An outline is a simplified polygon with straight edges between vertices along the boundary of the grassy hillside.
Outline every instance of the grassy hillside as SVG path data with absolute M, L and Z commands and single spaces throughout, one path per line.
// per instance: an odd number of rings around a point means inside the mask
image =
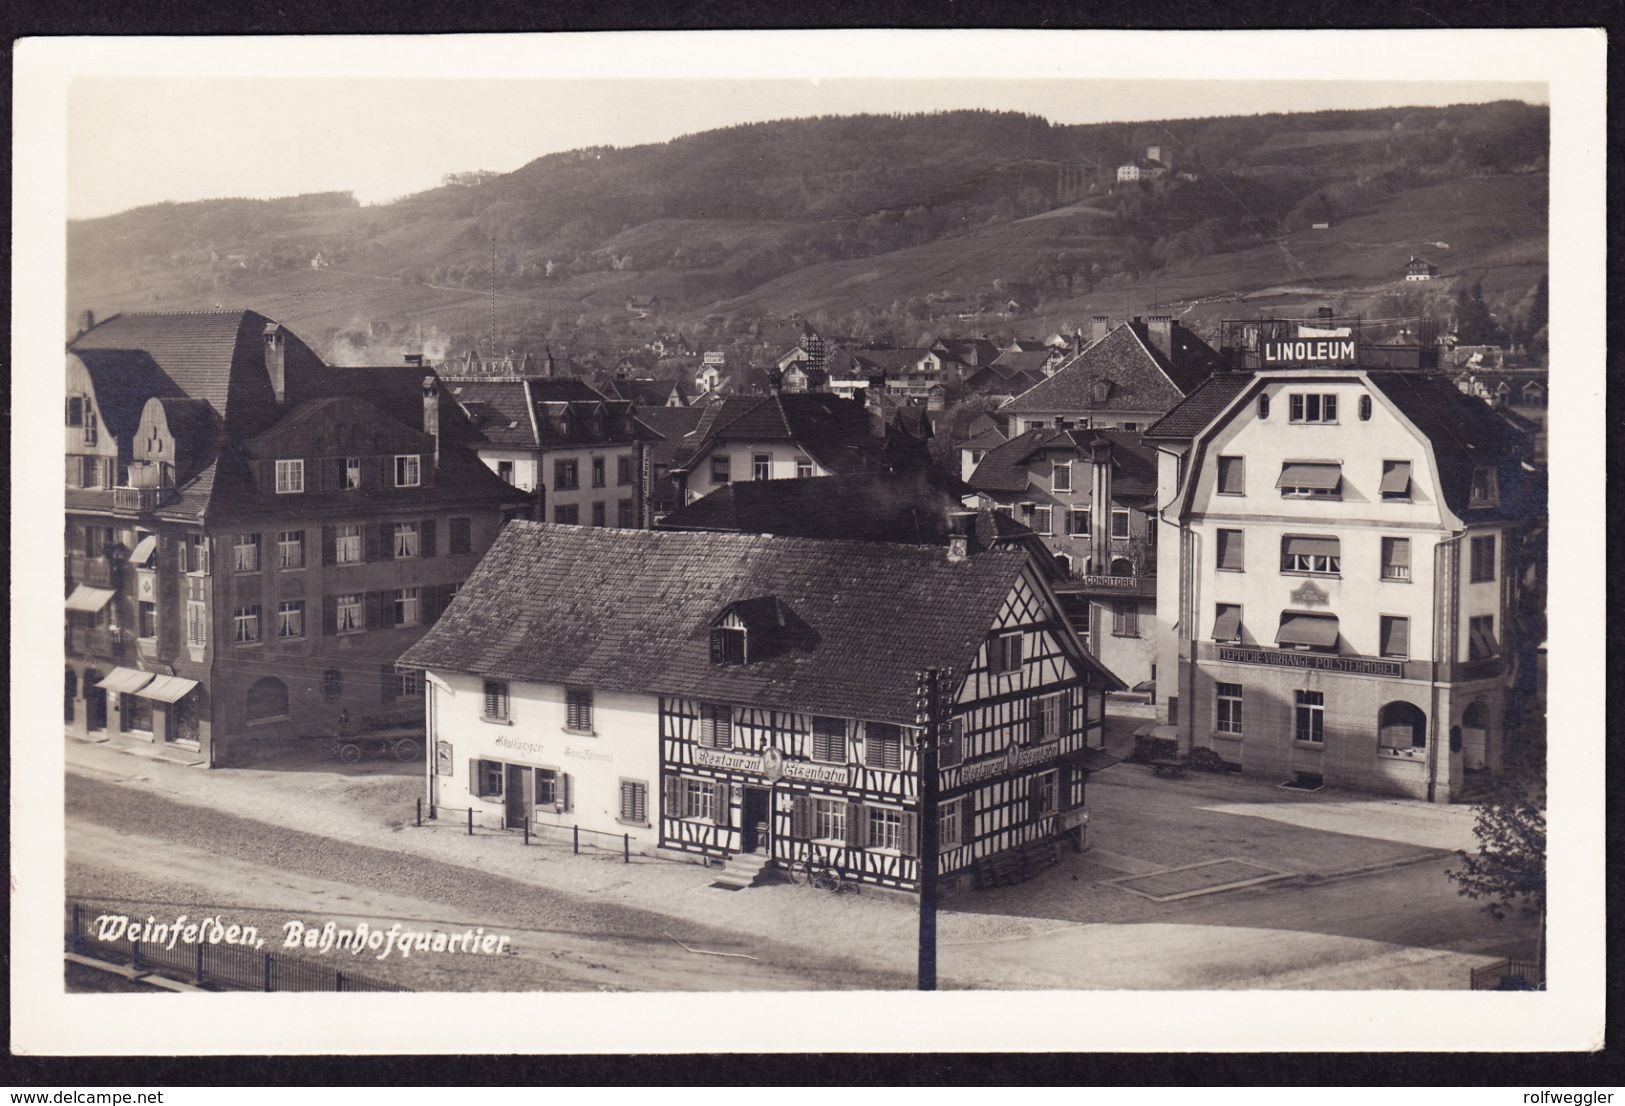
M 1510 286 L 1543 261 L 1545 110 L 1516 103 L 1432 109 L 1318 113 L 1067 127 L 1015 113 L 977 112 L 807 119 L 734 127 L 641 147 L 585 149 L 543 157 L 510 174 L 456 174 L 442 187 L 389 204 L 361 207 L 347 194 L 160 205 L 68 225 L 69 313 L 250 304 L 279 316 L 323 349 L 356 341 L 356 333 L 431 332 L 455 346 L 487 334 L 494 251 L 502 344 L 522 346 L 588 327 L 623 333 L 718 315 L 891 313 L 910 322 L 949 319 L 1005 299 L 1012 288 L 1046 320 L 1164 287 L 1195 298 L 1297 284 L 1323 294 L 1379 283 L 1401 254 L 1446 241 L 1439 264 L 1483 267 L 1488 290 L 1504 269 Z M 1115 186 L 1115 167 L 1152 145 L 1183 174 L 1152 186 Z M 624 309 L 629 295 L 660 296 L 659 315 L 640 319 Z M 1320 220 L 1333 231 L 1307 233 Z

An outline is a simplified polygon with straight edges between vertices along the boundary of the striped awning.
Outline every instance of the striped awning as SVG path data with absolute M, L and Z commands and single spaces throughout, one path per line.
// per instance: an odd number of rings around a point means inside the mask
M 113 669 L 108 675 L 98 682 L 96 686 L 116 693 L 137 693 L 153 679 L 153 674 L 121 666 Z
M 147 535 L 137 542 L 129 558 L 130 563 L 139 566 L 146 566 L 154 557 L 157 547 L 157 539 L 155 535 Z
M 1287 611 L 1282 613 L 1280 626 L 1276 636 L 1277 644 L 1288 647 L 1303 646 L 1322 649 L 1335 647 L 1339 634 L 1338 616 L 1327 614 Z
M 89 586 L 80 584 L 76 586 L 73 592 L 67 597 L 65 605 L 67 612 L 96 613 L 106 606 L 115 594 L 114 590 Z
M 1334 462 L 1284 462 L 1276 487 L 1296 487 L 1323 490 L 1333 490 L 1339 486 L 1341 475 L 1341 464 Z
M 141 697 L 158 702 L 169 703 L 177 702 L 198 686 L 198 681 L 175 676 L 156 675 L 149 684 L 134 693 Z

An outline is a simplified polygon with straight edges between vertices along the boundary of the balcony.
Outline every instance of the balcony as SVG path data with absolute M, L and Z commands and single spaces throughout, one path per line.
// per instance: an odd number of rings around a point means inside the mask
M 92 557 L 79 554 L 69 556 L 69 578 L 73 583 L 105 588 L 119 589 L 122 581 L 122 563 L 103 557 Z
M 157 487 L 134 487 L 120 486 L 114 488 L 114 511 L 120 514 L 149 514 L 173 500 L 173 489 Z
M 105 628 L 88 629 L 74 628 L 69 631 L 68 642 L 68 651 L 76 655 L 117 659 L 124 658 L 126 651 L 126 636 L 122 631 Z

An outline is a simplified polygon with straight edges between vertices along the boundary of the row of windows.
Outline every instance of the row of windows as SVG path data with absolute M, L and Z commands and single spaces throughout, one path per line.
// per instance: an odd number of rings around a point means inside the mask
M 1020 506 L 1024 521 L 1037 533 L 1047 536 L 1054 536 L 1054 508 L 1049 505 L 1041 505 L 1024 501 Z M 1091 512 L 1087 509 L 1063 508 L 1061 512 L 1066 525 L 1066 534 L 1076 537 L 1088 537 L 1091 533 Z M 1125 540 L 1133 537 L 1131 512 L 1126 508 L 1113 508 L 1110 514 L 1109 537 Z M 1156 517 L 1149 516 L 1145 519 L 1144 538 L 1148 544 L 1156 544 Z M 997 507 L 1003 513 L 1012 514 L 1009 507 Z
M 578 459 L 555 459 L 553 470 L 553 491 L 576 490 L 580 488 L 580 465 Z M 594 488 L 607 487 L 606 457 L 595 457 L 590 459 L 590 486 Z M 632 457 L 624 455 L 616 457 L 616 486 L 630 486 L 633 481 Z M 499 467 L 499 473 L 505 480 L 512 481 L 512 462 L 499 462 L 499 466 L 507 466 L 506 473 Z
M 1410 619 L 1404 616 L 1378 615 L 1378 655 L 1385 658 L 1410 659 Z M 1495 615 L 1482 615 L 1469 618 L 1468 634 L 1469 660 L 1486 660 L 1500 655 L 1500 646 L 1495 634 Z M 1212 637 L 1217 642 L 1234 644 L 1244 640 L 1244 608 L 1241 604 L 1216 603 Z M 1327 650 L 1335 650 L 1335 640 L 1322 647 Z
M 731 457 L 726 454 L 712 454 L 710 461 L 710 472 L 712 484 L 725 484 L 732 481 Z M 772 478 L 773 455 L 769 453 L 753 453 L 751 460 L 751 479 L 755 481 L 764 481 Z M 815 471 L 813 463 L 808 457 L 798 456 L 795 460 L 795 478 L 800 479 L 813 478 Z
M 1095 427 L 1097 420 L 1088 417 L 1068 418 L 1057 417 L 1052 424 L 1055 429 L 1090 429 Z M 1099 422 L 1099 428 L 1104 429 L 1114 428 L 1130 432 L 1140 430 L 1140 424 L 1136 421 L 1117 422 L 1111 421 Z M 1029 430 L 1049 428 L 1051 424 L 1045 419 L 1024 420 L 1023 428 Z
M 581 524 L 581 512 L 579 504 L 556 504 L 553 509 L 553 521 L 560 524 L 577 525 Z M 636 527 L 633 499 L 620 499 L 616 505 L 616 527 L 623 529 L 631 529 Z M 594 527 L 607 527 L 607 502 L 597 501 L 590 504 L 590 524 Z
M 594 735 L 593 718 L 594 702 L 592 689 L 568 688 L 566 692 L 565 727 L 568 731 L 585 735 Z M 483 702 L 482 717 L 487 721 L 508 724 L 513 723 L 512 704 L 510 686 L 507 681 L 485 680 L 482 687 Z
M 378 611 L 369 627 L 364 593 L 344 593 L 330 597 L 330 632 L 341 635 L 359 633 L 372 629 L 406 628 L 423 624 L 425 617 L 423 588 L 411 586 L 377 594 Z M 263 625 L 262 608 L 259 604 L 244 604 L 233 608 L 232 639 L 235 644 L 252 644 L 264 640 L 267 628 L 279 640 L 303 639 L 308 635 L 306 600 L 301 599 L 279 600 L 275 610 L 275 625 L 268 628 Z M 188 645 L 206 645 L 207 612 L 201 602 L 191 601 L 188 605 Z M 442 587 L 446 603 L 454 598 L 460 585 L 450 584 Z
M 1340 539 L 1334 536 L 1283 535 L 1280 548 L 1280 571 L 1284 573 L 1335 576 L 1341 576 Z M 1410 538 L 1383 536 L 1380 540 L 1380 579 L 1392 581 L 1407 581 L 1411 579 L 1411 557 Z M 1469 582 L 1493 582 L 1496 578 L 1496 534 L 1474 536 L 1469 543 Z M 1218 571 L 1245 572 L 1245 532 L 1238 529 L 1218 529 L 1215 540 L 1215 565 Z
M 265 539 L 275 541 L 275 566 L 282 571 L 297 570 L 306 567 L 306 530 L 273 531 L 270 537 L 257 533 L 236 534 L 232 539 L 232 572 L 255 573 L 263 569 L 262 544 Z M 438 551 L 436 520 L 415 520 L 377 524 L 375 558 L 384 560 L 434 557 Z M 373 524 L 353 523 L 324 528 L 324 564 L 355 565 L 367 562 L 366 527 Z M 182 549 L 182 571 L 209 572 L 207 540 L 192 535 Z M 449 520 L 448 555 L 458 555 L 472 552 L 471 519 L 455 518 Z
M 274 464 L 274 492 L 279 495 L 304 493 L 306 489 L 306 459 L 275 459 Z M 332 466 L 334 487 L 338 490 L 359 490 L 363 483 L 363 466 L 361 457 L 340 457 L 319 462 Z M 393 488 L 412 488 L 422 486 L 422 457 L 416 453 L 393 456 Z
M 1399 750 L 1422 749 L 1427 745 L 1426 717 L 1422 710 L 1411 703 L 1396 701 L 1386 705 L 1377 713 L 1378 750 Z M 1293 692 L 1293 738 L 1297 741 L 1312 744 L 1325 744 L 1325 697 L 1322 691 L 1300 689 Z M 1244 734 L 1244 688 L 1240 683 L 1218 682 L 1215 686 L 1215 707 L 1214 728 L 1217 733 L 1238 737 Z M 1474 716 L 1479 725 L 1484 725 L 1482 717 Z
M 1342 498 L 1342 464 L 1335 461 L 1284 461 L 1276 484 L 1282 498 L 1300 498 L 1338 500 Z M 1384 459 L 1377 491 L 1383 501 L 1410 502 L 1412 498 L 1412 461 Z M 1246 458 L 1238 455 L 1222 455 L 1217 460 L 1216 495 L 1246 496 Z M 1499 501 L 1497 471 L 1492 467 L 1480 466 L 1473 469 L 1469 499 L 1470 506 L 1495 506 Z

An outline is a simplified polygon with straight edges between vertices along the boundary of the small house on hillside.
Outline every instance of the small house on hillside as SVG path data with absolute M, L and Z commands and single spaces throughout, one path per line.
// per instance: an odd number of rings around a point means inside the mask
M 1433 279 L 1438 273 L 1438 267 L 1424 259 L 1411 255 L 1408 260 L 1404 278 L 1407 282 L 1414 281 L 1427 281 Z

